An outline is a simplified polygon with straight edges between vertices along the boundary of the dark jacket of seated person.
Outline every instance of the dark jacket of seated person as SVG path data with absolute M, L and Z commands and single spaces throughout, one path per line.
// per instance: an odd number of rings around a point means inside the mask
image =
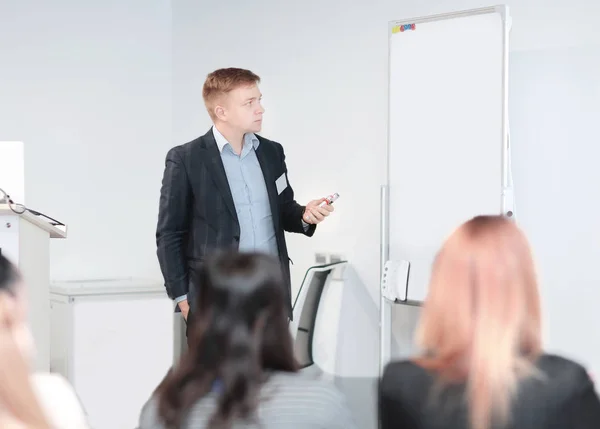
M 541 315 L 537 281 L 532 256 L 525 236 L 513 222 L 501 216 L 478 216 L 460 226 L 444 243 L 433 264 L 428 295 L 424 304 L 417 333 L 417 342 L 424 353 L 411 360 L 390 363 L 386 366 L 379 387 L 379 415 L 382 429 L 585 429 L 600 428 L 600 401 L 587 371 L 579 364 L 565 358 L 544 353 L 541 344 Z
M 355 425 L 342 394 L 326 381 L 309 379 L 299 373 L 288 325 L 284 290 L 285 284 L 279 262 L 267 255 L 234 252 L 228 253 L 220 252 L 207 260 L 195 278 L 199 278 L 196 316 L 191 322 L 189 333 L 189 347 L 178 364 L 171 369 L 142 410 L 138 429 L 187 429 L 222 428 L 301 429 L 324 428 L 354 429 Z

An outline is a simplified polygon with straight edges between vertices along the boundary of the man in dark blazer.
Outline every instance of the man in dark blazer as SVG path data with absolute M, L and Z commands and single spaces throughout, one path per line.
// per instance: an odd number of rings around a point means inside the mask
M 206 134 L 188 143 L 173 148 L 167 153 L 162 183 L 156 236 L 158 257 L 168 295 L 175 301 L 186 320 L 194 314 L 196 280 L 192 277 L 207 254 L 221 248 L 233 247 L 243 251 L 260 251 L 278 257 L 286 280 L 285 290 L 290 320 L 292 317 L 292 303 L 289 259 L 284 231 L 312 236 L 318 224 L 333 211 L 333 205 L 320 206 L 324 198 L 313 200 L 303 207 L 294 200 L 294 192 L 289 183 L 283 147 L 278 143 L 257 135 L 261 128 L 264 110 L 261 104 L 260 78 L 249 70 L 233 68 L 217 70 L 207 76 L 203 89 L 203 98 L 214 125 Z

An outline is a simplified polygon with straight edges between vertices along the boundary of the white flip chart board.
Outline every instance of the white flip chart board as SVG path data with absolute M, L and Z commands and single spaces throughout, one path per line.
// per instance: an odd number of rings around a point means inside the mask
M 410 273 L 405 295 L 398 300 L 423 301 L 426 297 L 431 265 L 444 239 L 461 223 L 478 214 L 506 214 L 512 209 L 507 197 L 512 195 L 508 180 L 509 159 L 507 109 L 508 38 L 510 25 L 506 6 L 487 8 L 402 21 L 391 21 L 389 27 L 389 86 L 387 216 L 387 260 L 409 261 Z

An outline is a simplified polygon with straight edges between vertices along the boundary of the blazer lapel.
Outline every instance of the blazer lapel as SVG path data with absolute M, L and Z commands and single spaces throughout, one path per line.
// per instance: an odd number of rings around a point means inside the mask
M 271 164 L 269 161 L 269 155 L 266 150 L 267 148 L 265 144 L 261 142 L 255 152 L 261 168 L 266 185 L 273 217 L 274 226 L 275 232 L 279 231 L 279 211 L 278 196 L 275 184 L 275 178 L 273 173 Z
M 226 205 L 236 222 L 239 222 L 232 195 L 223 164 L 214 136 L 211 129 L 204 137 L 205 149 L 207 156 L 207 161 L 206 165 L 210 172 L 213 179 L 225 201 Z

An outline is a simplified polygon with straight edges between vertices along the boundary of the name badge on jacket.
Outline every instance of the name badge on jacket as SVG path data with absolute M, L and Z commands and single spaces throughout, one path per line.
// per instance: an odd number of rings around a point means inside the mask
M 284 172 L 276 181 L 276 186 L 278 195 L 279 195 L 286 189 L 288 185 L 286 177 L 286 175 Z

